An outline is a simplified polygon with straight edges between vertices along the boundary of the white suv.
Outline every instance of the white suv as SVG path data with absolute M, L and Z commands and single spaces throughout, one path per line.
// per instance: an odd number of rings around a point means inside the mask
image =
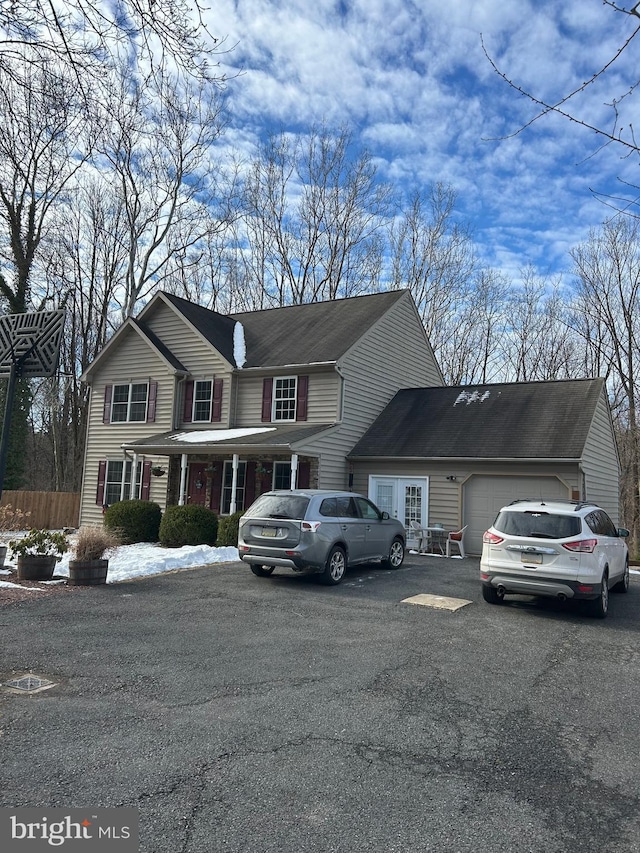
M 616 528 L 607 514 L 593 503 L 555 500 L 547 502 L 543 501 L 518 500 L 501 509 L 494 523 L 484 535 L 480 569 L 484 601 L 494 604 L 501 603 L 506 593 L 584 600 L 586 609 L 594 616 L 604 618 L 608 612 L 609 590 L 626 593 L 629 586 L 629 561 L 626 540 L 629 532 L 622 528 Z

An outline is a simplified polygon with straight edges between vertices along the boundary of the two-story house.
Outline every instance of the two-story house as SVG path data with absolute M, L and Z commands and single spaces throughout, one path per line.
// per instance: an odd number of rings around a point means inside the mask
M 152 499 L 162 506 L 196 502 L 224 515 L 247 507 L 259 493 L 268 489 L 293 487 L 350 488 L 354 478 L 347 456 L 400 388 L 442 385 L 442 377 L 410 293 L 402 290 L 338 300 L 229 315 L 222 315 L 165 292 L 158 292 L 137 318 L 127 319 L 82 377 L 91 386 L 81 505 L 81 523 L 99 522 L 104 506 L 128 498 Z M 404 518 L 407 505 L 427 505 L 420 486 L 408 475 L 397 492 L 397 514 Z

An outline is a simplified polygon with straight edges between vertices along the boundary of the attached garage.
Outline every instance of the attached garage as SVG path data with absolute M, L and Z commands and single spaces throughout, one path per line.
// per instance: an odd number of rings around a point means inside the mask
M 468 554 L 480 554 L 483 532 L 491 525 L 500 507 L 518 498 L 553 498 L 589 500 L 601 505 L 616 524 L 619 520 L 619 461 L 604 379 L 405 389 L 399 392 L 349 454 L 353 490 L 367 493 L 371 483 L 387 479 L 425 478 L 428 482 L 428 524 L 441 523 L 451 531 L 466 526 L 465 545 Z
M 483 534 L 493 522 L 500 508 L 514 500 L 526 498 L 536 499 L 571 498 L 571 489 L 557 477 L 514 476 L 484 475 L 472 475 L 462 486 L 462 516 L 467 527 L 465 534 L 465 546 L 470 553 L 477 554 L 481 552 Z

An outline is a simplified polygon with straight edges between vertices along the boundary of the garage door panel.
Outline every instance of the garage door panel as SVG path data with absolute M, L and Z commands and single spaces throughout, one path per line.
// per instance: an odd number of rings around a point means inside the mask
M 528 499 L 537 500 L 542 499 L 569 498 L 567 487 L 555 477 L 514 477 L 495 475 L 474 475 L 464 484 L 463 513 L 463 524 L 469 525 L 465 534 L 466 549 L 472 554 L 480 554 L 482 549 L 482 537 L 487 528 L 492 524 L 499 510 L 505 505 L 516 499 Z

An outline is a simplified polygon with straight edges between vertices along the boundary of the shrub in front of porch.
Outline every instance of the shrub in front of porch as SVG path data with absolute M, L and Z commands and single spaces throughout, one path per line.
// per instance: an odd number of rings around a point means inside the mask
M 104 526 L 118 534 L 123 544 L 133 544 L 141 542 L 157 542 L 159 537 L 159 529 L 162 515 L 160 507 L 157 503 L 135 499 L 120 501 L 109 506 L 105 512 L 104 519 Z
M 227 547 L 229 546 L 236 547 L 238 543 L 239 521 L 242 516 L 244 511 L 238 511 L 232 515 L 221 518 L 219 524 L 217 543 L 217 547 Z
M 215 545 L 218 532 L 218 517 L 214 512 L 203 506 L 190 504 L 179 506 L 168 506 L 164 512 L 160 526 L 159 535 L 161 545 L 165 547 L 180 547 L 184 545 Z

